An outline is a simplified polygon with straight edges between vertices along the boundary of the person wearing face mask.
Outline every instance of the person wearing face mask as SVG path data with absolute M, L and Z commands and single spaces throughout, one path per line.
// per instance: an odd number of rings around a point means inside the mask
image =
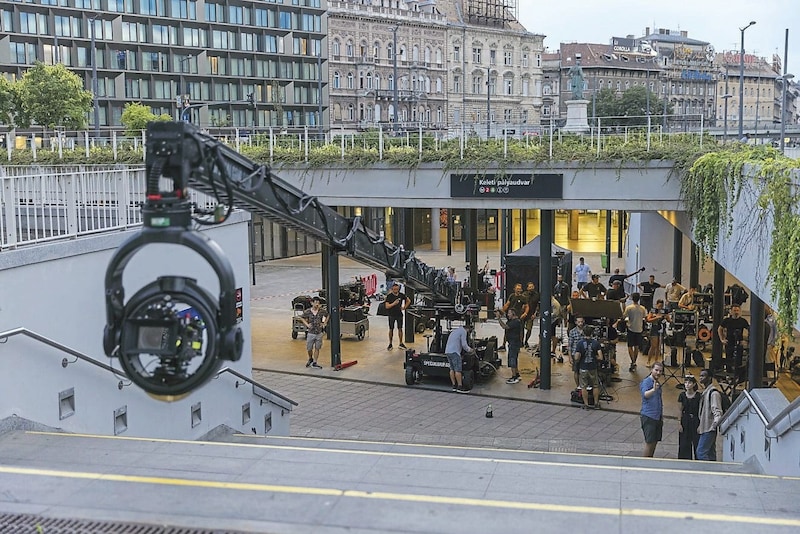
M 698 383 L 694 376 L 688 374 L 684 379 L 684 390 L 678 395 L 678 401 L 681 406 L 680 431 L 679 431 L 678 454 L 678 459 L 697 459 L 697 449 L 699 441 L 699 435 L 698 431 L 699 421 L 699 414 L 701 395 L 698 391 Z

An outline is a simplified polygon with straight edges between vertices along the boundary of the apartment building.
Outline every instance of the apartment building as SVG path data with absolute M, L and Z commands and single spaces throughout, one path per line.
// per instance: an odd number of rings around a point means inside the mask
M 87 90 L 96 87 L 100 128 L 118 127 L 125 103 L 140 102 L 151 107 L 155 112 L 185 117 L 203 126 L 276 127 L 318 126 L 325 112 L 327 77 L 323 72 L 327 47 L 326 0 L 42 0 L 37 3 L 0 0 L 0 73 L 13 80 L 36 62 L 61 63 L 84 78 Z
M 543 36 L 529 32 L 516 21 L 516 0 L 342 0 L 329 2 L 329 35 L 331 124 L 333 129 L 359 130 L 397 121 L 406 129 L 444 130 L 464 127 L 468 132 L 501 136 L 503 132 L 519 134 L 527 127 L 538 128 L 542 102 L 541 93 Z

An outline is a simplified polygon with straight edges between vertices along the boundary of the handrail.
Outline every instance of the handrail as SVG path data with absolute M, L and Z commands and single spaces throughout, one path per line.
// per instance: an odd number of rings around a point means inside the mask
M 125 385 L 121 380 L 119 384 L 119 389 L 131 383 L 123 371 L 114 368 L 87 355 L 42 335 L 23 327 L 19 327 L 5 332 L 0 332 L 0 343 L 4 343 L 9 338 L 18 335 L 23 335 L 57 349 L 74 357 L 101 368 L 127 381 Z M 75 363 L 67 361 L 67 358 L 62 358 L 62 367 L 66 368 L 69 363 Z
M 747 408 L 739 408 L 745 401 L 741 400 L 742 397 L 748 401 L 748 407 L 752 407 L 764 426 L 765 435 L 770 438 L 776 438 L 792 428 L 791 423 L 784 432 L 779 433 L 774 430 L 777 425 L 792 414 L 791 413 L 800 407 L 800 396 L 790 403 L 774 417 L 768 422 L 757 400 L 746 390 L 742 390 L 734 403 L 724 416 L 720 424 L 720 431 L 723 432 L 733 423 L 733 420 L 744 412 Z
M 217 372 L 214 378 L 216 378 L 225 373 L 229 373 L 238 378 L 243 380 L 251 385 L 262 389 L 272 395 L 279 398 L 292 405 L 296 406 L 300 405 L 297 402 L 290 399 L 261 384 L 233 369 L 229 367 L 224 367 Z

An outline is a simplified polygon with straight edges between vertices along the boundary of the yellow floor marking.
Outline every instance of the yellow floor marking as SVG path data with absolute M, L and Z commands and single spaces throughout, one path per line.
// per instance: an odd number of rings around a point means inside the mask
M 30 434 L 50 435 L 61 437 L 69 437 L 153 442 L 160 443 L 172 443 L 194 445 L 274 449 L 279 450 L 294 450 L 304 452 L 320 452 L 337 454 L 442 460 L 522 465 L 534 465 L 605 470 L 690 474 L 696 476 L 741 477 L 767 479 L 800 480 L 800 477 L 796 477 L 728 472 L 708 471 L 659 467 L 642 467 L 618 465 L 606 465 L 583 463 L 529 460 L 519 459 L 473 458 L 460 456 L 395 452 L 387 451 L 368 451 L 315 447 L 304 447 L 283 445 L 211 442 L 154 438 L 112 436 L 83 434 L 71 434 L 31 431 L 26 431 Z M 536 451 L 521 451 L 497 449 L 498 451 L 514 453 L 530 453 Z M 418 446 L 413 444 L 388 443 L 376 442 L 385 445 Z M 484 451 L 492 449 L 472 449 L 464 448 L 469 450 Z M 662 459 L 667 462 L 677 460 Z
M 52 477 L 143 484 L 229 490 L 250 491 L 332 497 L 453 505 L 471 507 L 493 508 L 560 513 L 642 517 L 676 519 L 689 519 L 712 522 L 725 523 L 756 524 L 778 526 L 800 527 L 800 519 L 764 517 L 655 510 L 576 506 L 542 503 L 412 494 L 384 492 L 369 492 L 354 490 L 292 486 L 170 478 L 53 470 L 0 466 L 0 473 L 19 475 Z

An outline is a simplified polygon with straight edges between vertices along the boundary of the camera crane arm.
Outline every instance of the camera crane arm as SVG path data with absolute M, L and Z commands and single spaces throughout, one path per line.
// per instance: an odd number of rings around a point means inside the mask
M 172 179 L 176 190 L 191 188 L 214 196 L 225 206 L 227 214 L 235 207 L 263 216 L 271 221 L 293 229 L 320 241 L 364 264 L 382 271 L 389 277 L 404 280 L 407 285 L 419 293 L 428 295 L 436 302 L 450 304 L 455 302 L 456 292 L 441 270 L 427 265 L 416 258 L 413 252 L 388 242 L 379 234 L 364 226 L 360 217 L 347 218 L 273 174 L 268 166 L 254 162 L 209 135 L 202 133 L 194 124 L 169 122 L 153 122 L 148 124 L 147 161 L 148 176 L 158 174 Z M 222 217 L 217 210 L 216 219 Z

